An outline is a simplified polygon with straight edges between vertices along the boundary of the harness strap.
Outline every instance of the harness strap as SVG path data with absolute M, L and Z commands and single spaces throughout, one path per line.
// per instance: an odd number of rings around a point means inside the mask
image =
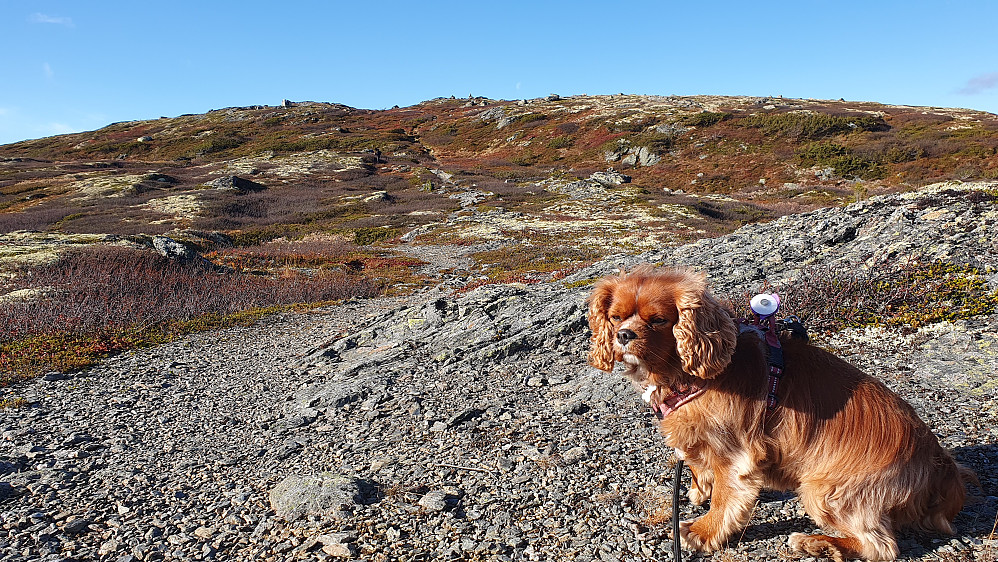
M 774 411 L 779 401 L 778 391 L 785 367 L 782 349 L 779 338 L 779 329 L 774 315 L 762 316 L 756 315 L 755 320 L 750 323 L 744 319 L 740 320 L 740 332 L 755 331 L 766 342 L 768 349 L 767 357 L 768 375 L 766 407 L 769 414 Z
M 770 315 L 767 319 L 759 321 L 768 323 L 766 334 L 766 339 L 769 349 L 768 357 L 769 369 L 769 392 L 767 396 L 767 410 L 771 413 L 775 408 L 779 400 L 777 393 L 779 384 L 782 377 L 785 364 L 784 363 L 783 353 L 779 338 L 779 333 L 774 315 Z

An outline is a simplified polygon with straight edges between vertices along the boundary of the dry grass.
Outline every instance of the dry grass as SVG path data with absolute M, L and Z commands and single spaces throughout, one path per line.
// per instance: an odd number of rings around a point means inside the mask
M 991 532 L 988 537 L 989 545 L 984 548 L 981 559 L 984 562 L 993 562 L 998 561 L 998 546 L 995 545 L 995 541 L 998 540 L 998 535 L 996 535 L 996 531 L 998 531 L 998 514 L 996 514 L 996 519 Z
M 664 525 L 671 522 L 673 505 L 671 496 L 659 493 L 643 492 L 638 501 L 638 507 L 640 511 L 646 514 L 642 522 L 645 526 L 654 527 Z

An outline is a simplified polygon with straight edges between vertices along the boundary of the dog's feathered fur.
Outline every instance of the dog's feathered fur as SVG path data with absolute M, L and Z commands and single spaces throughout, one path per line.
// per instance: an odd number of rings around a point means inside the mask
M 891 560 L 899 554 L 893 531 L 903 525 L 952 535 L 952 521 L 965 503 L 965 482 L 975 481 L 973 473 L 957 464 L 909 404 L 878 381 L 843 360 L 798 338 L 781 338 L 786 367 L 776 409 L 767 415 L 767 347 L 756 331 L 741 333 L 731 315 L 708 291 L 704 275 L 682 270 L 657 270 L 645 267 L 626 275 L 604 279 L 596 285 L 588 301 L 591 332 L 590 364 L 609 373 L 617 361 L 627 365 L 627 375 L 644 388 L 654 384 L 653 403 L 661 402 L 668 388 L 693 384 L 707 390 L 659 422 L 667 441 L 688 464 L 694 476 L 689 496 L 695 504 L 710 498 L 710 511 L 701 518 L 680 524 L 685 547 L 709 552 L 723 547 L 734 532 L 747 524 L 760 489 L 796 490 L 808 514 L 822 527 L 838 531 L 842 536 L 792 534 L 790 545 L 813 556 Z

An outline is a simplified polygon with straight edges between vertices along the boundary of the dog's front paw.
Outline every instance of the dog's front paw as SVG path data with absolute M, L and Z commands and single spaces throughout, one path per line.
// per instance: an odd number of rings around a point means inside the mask
M 802 533 L 792 533 L 789 538 L 789 545 L 794 549 L 812 556 L 822 558 L 831 559 L 837 562 L 844 562 L 845 556 L 827 537 L 819 535 L 806 535 Z
M 707 552 L 714 550 L 709 547 L 708 540 L 696 531 L 696 523 L 701 519 L 681 521 L 679 525 L 681 542 L 684 548 L 692 550 Z
M 695 550 L 701 550 L 703 545 L 702 539 L 697 535 L 695 533 L 691 534 L 691 530 L 692 524 L 697 520 L 684 520 L 679 523 L 679 527 L 681 543 L 684 548 Z

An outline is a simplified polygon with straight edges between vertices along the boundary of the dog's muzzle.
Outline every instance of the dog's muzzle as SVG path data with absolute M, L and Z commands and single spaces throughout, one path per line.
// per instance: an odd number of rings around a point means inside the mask
M 617 332 L 616 337 L 617 341 L 623 346 L 625 346 L 631 341 L 637 338 L 637 334 L 633 331 L 629 329 L 622 329 Z

